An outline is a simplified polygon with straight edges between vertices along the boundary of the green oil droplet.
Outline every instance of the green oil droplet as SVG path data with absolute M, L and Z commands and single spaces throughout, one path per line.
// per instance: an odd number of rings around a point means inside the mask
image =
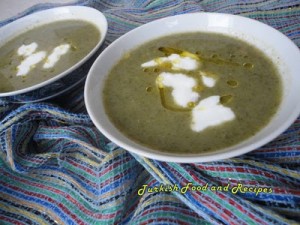
M 255 66 L 251 63 L 244 63 L 243 66 L 244 67 L 248 69 L 251 69 Z
M 161 68 L 166 69 L 171 69 L 173 65 L 171 64 L 173 63 L 167 61 L 162 63 L 161 64 Z
M 188 105 L 189 108 L 194 108 L 195 106 L 195 102 L 189 102 Z
M 166 55 L 176 54 L 180 54 L 184 51 L 181 50 L 169 47 L 159 47 L 158 50 L 162 52 Z
M 147 87 L 146 90 L 148 92 L 150 92 L 154 89 L 151 87 Z
M 199 92 L 203 91 L 204 87 L 200 85 L 197 85 L 193 87 L 193 91 L 198 92 Z
M 221 96 L 220 99 L 220 103 L 222 104 L 226 104 L 230 102 L 232 100 L 233 96 L 231 95 L 223 95 L 225 96 Z
M 158 68 L 154 68 L 154 70 L 153 71 L 157 73 L 158 72 L 160 72 L 160 69 Z
M 238 83 L 237 81 L 233 80 L 229 80 L 228 79 L 227 84 L 232 87 L 237 87 Z

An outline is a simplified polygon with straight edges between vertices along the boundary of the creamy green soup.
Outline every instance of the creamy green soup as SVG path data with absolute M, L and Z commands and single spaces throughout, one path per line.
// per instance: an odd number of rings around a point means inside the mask
M 131 139 L 141 144 L 161 151 L 181 153 L 198 153 L 216 150 L 236 144 L 254 135 L 268 123 L 278 108 L 281 101 L 282 89 L 281 79 L 275 66 L 262 52 L 246 42 L 230 37 L 213 33 L 185 33 L 163 37 L 146 43 L 126 54 L 112 69 L 106 81 L 103 94 L 106 113 L 118 129 Z M 184 96 L 190 98 L 184 100 Z
M 100 32 L 93 24 L 82 20 L 65 20 L 36 27 L 21 34 L 11 40 L 0 47 L 0 92 L 9 92 L 29 87 L 47 80 L 61 73 L 78 62 L 90 52 L 97 44 L 100 38 Z

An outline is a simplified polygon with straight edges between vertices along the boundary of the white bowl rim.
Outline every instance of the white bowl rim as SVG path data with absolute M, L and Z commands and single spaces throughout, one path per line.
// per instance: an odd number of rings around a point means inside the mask
M 107 33 L 108 25 L 106 18 L 103 13 L 98 10 L 91 7 L 85 6 L 63 6 L 59 7 L 56 7 L 36 12 L 17 19 L 7 24 L 0 28 L 0 30 L 5 29 L 9 29 L 9 27 L 18 25 L 34 17 L 40 16 L 41 20 L 45 16 L 42 14 L 51 13 L 66 13 L 68 10 L 70 15 L 74 12 L 80 13 L 85 12 L 92 12 L 97 14 L 97 18 L 102 24 L 92 23 L 100 32 L 100 38 L 96 46 L 85 56 L 79 61 L 72 66 L 60 73 L 51 78 L 37 84 L 21 89 L 13 91 L 7 92 L 0 92 L 0 98 L 5 97 L 18 95 L 26 93 L 33 91 L 50 84 L 64 77 L 78 68 L 83 64 L 97 51 L 104 41 Z M 67 20 L 77 20 L 78 18 L 72 17 L 73 18 L 56 19 L 52 22 Z M 31 29 L 40 25 L 45 24 L 52 23 L 48 22 L 44 23 L 42 22 L 39 24 L 35 24 Z M 72 87 L 82 81 L 82 79 L 72 86 Z M 64 92 L 64 91 L 59 92 L 61 93 L 56 93 L 55 96 Z M 53 96 L 49 96 L 44 98 L 47 99 Z M 83 18 L 79 18 L 80 21 L 85 19 Z M 39 99 L 35 101 L 40 101 Z M 10 39 L 5 40 L 9 41 Z M 11 37 L 14 38 L 15 36 Z
M 253 23 L 259 24 L 271 30 L 277 35 L 286 40 L 290 45 L 298 49 L 298 56 L 300 56 L 299 48 L 287 37 L 279 31 L 272 27 L 259 21 L 238 15 L 235 15 L 223 13 L 218 13 L 201 12 L 197 13 L 190 13 L 172 16 L 167 17 L 152 21 L 136 28 L 128 32 L 117 39 L 100 54 L 92 66 L 88 74 L 86 81 L 84 93 L 85 102 L 88 114 L 99 131 L 110 140 L 116 144 L 132 153 L 145 157 L 156 160 L 168 162 L 187 163 L 193 163 L 208 162 L 226 159 L 244 154 L 254 150 L 273 140 L 283 132 L 296 120 L 300 113 L 300 104 L 296 105 L 295 109 L 281 126 L 266 137 L 256 142 L 241 149 L 236 149 L 233 151 L 219 151 L 209 152 L 204 154 L 200 153 L 191 154 L 183 155 L 185 154 L 168 153 L 157 150 L 150 151 L 150 152 L 139 149 L 142 148 L 148 148 L 143 145 L 137 143 L 124 135 L 123 136 L 131 142 L 137 145 L 133 147 L 132 145 L 123 142 L 114 136 L 102 126 L 97 119 L 98 115 L 92 109 L 93 100 L 89 98 L 91 77 L 98 62 L 114 44 L 131 35 L 141 29 L 144 29 L 148 26 L 172 18 L 177 18 L 194 15 L 202 15 L 219 16 L 232 17 Z M 106 114 L 105 119 L 109 120 Z M 114 126 L 112 122 L 108 122 Z M 106 74 L 102 76 L 108 76 Z M 100 85 L 98 85 L 98 86 L 100 90 Z M 237 146 L 235 145 L 231 147 Z

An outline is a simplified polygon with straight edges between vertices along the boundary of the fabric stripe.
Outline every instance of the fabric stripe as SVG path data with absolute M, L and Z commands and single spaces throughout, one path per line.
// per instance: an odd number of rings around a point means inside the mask
M 300 116 L 290 128 L 273 141 L 254 151 L 242 156 L 216 162 L 189 164 L 168 163 L 147 159 L 127 152 L 104 137 L 94 126 L 86 112 L 83 95 L 84 81 L 64 94 L 48 101 L 29 104 L 14 104 L 0 101 L 0 221 L 4 224 L 136 224 L 246 224 L 299 224 L 300 218 L 300 166 Z M 196 12 L 218 12 L 236 14 L 258 20 L 271 26 L 288 36 L 300 48 L 300 4 L 298 0 L 253 0 L 249 1 L 239 0 L 138 0 L 76 0 L 66 4 L 38 4 L 13 17 L 0 22 L 1 26 L 33 12 L 64 5 L 86 5 L 100 10 L 107 17 L 109 28 L 105 43 L 96 56 L 117 38 L 129 31 L 145 23 L 168 16 Z M 178 190 L 169 191 L 159 187 L 174 187 L 177 184 Z M 180 191 L 188 185 L 189 189 L 184 194 Z M 201 190 L 206 184 L 208 190 Z

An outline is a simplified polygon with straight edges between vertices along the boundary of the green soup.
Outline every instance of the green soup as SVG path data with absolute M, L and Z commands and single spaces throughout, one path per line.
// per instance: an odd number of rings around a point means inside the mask
M 83 58 L 96 46 L 100 39 L 100 32 L 93 24 L 82 20 L 65 20 L 36 27 L 19 35 L 0 47 L 0 92 L 9 92 L 29 87 L 47 80 L 59 74 L 72 66 L 78 62 Z
M 216 150 L 234 145 L 254 135 L 268 123 L 278 108 L 281 101 L 282 89 L 281 79 L 275 66 L 262 52 L 246 42 L 230 37 L 213 33 L 182 33 L 157 39 L 144 44 L 126 54 L 112 69 L 106 81 L 103 94 L 106 113 L 118 129 L 131 139 L 141 144 L 161 151 L 181 153 L 198 153 Z M 192 113 L 193 108 L 202 100 L 212 96 L 220 96 L 219 104 L 230 109 L 235 114 L 235 118 L 217 125 L 210 126 L 201 131 L 197 132 L 191 129 Z M 172 74 L 181 73 L 188 77 L 194 78 L 198 83 L 193 87 L 193 91 L 198 93 L 200 97 L 186 107 L 181 107 L 175 104 L 171 93 L 173 88 L 165 87 L 162 91 L 157 82 L 157 77 L 166 72 Z M 178 69 L 174 71 L 169 62 L 147 67 L 141 67 L 143 63 L 153 60 L 157 62 L 159 58 L 168 56 L 173 53 L 180 54 L 197 58 L 200 64 L 199 68 L 192 70 Z M 199 78 L 201 71 L 215 79 L 215 85 L 207 88 Z

